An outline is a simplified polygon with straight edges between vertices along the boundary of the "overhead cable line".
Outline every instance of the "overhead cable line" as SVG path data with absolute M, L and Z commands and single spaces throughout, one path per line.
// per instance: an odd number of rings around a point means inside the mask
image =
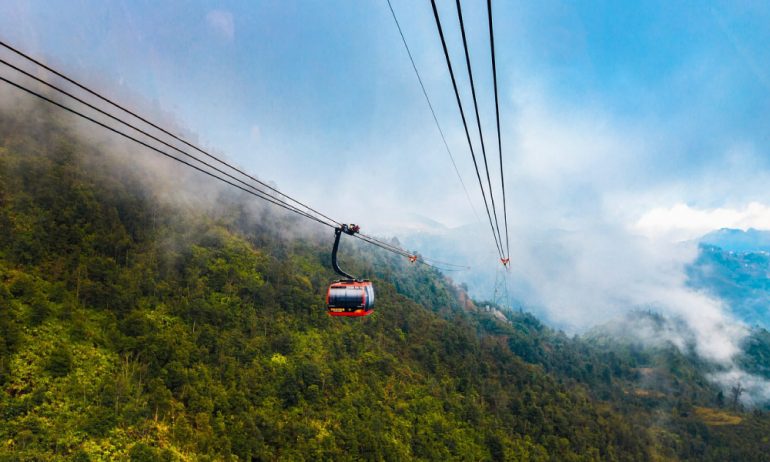
M 463 124 L 467 140 L 473 161 L 479 185 L 481 190 L 484 203 L 489 222 L 499 255 L 502 259 L 502 251 L 491 216 L 488 203 L 484 189 L 475 154 L 471 140 L 467 123 L 452 66 L 439 16 L 435 0 L 431 0 L 432 7 L 435 21 L 437 27 L 446 61 Z
M 472 267 L 465 265 L 459 265 L 441 261 L 430 258 L 425 258 L 419 255 L 419 259 L 420 259 L 426 262 L 432 262 L 436 264 L 454 267 L 456 269 L 452 269 L 452 271 L 457 271 L 470 270 Z
M 9 84 L 16 88 L 39 98 L 64 110 L 85 119 L 110 131 L 167 157 L 183 164 L 209 176 L 224 182 L 249 194 L 263 199 L 276 205 L 304 216 L 321 224 L 334 228 L 334 226 L 326 222 L 276 200 L 273 197 L 265 195 L 238 185 L 218 176 L 211 172 L 164 151 L 141 140 L 95 119 L 78 111 L 56 101 L 44 95 L 14 82 L 0 75 L 0 80 Z
M 244 176 L 281 195 L 312 212 L 334 223 L 339 226 L 340 223 L 317 211 L 311 207 L 283 193 L 275 188 L 234 166 L 222 160 L 184 139 L 165 129 L 108 98 L 56 70 L 1 40 L 0 44 L 7 49 L 59 77 L 107 103 L 117 108 L 154 128 L 206 156 L 222 164 Z
M 91 104 L 51 83 L 44 80 L 0 58 L 0 62 L 26 76 L 61 93 L 93 110 L 146 136 L 151 139 L 168 147 L 191 159 L 196 161 L 217 172 L 224 175 L 248 188 L 265 195 L 269 195 L 268 193 L 228 173 L 209 163 L 189 154 L 181 149 L 166 142 L 138 127 L 115 116 Z M 305 214 L 308 213 L 282 200 L 276 198 L 277 201 L 282 203 L 288 208 Z M 333 223 L 337 223 L 336 221 L 329 219 Z
M 476 95 L 471 63 L 469 55 L 469 50 L 467 42 L 460 0 L 456 0 L 456 5 L 463 45 L 473 102 L 477 124 L 486 174 L 492 206 L 497 234 L 500 241 L 501 252 L 502 254 L 502 241 L 497 214 L 493 188 L 491 182 L 486 153 L 483 132 L 482 130 Z M 503 259 L 501 254 L 501 261 Z
M 85 114 L 56 101 L 40 93 L 25 87 L 0 75 L 0 80 L 12 86 L 93 123 L 158 153 L 236 188 L 246 193 L 267 201 L 273 204 L 329 227 L 335 228 L 335 226 L 271 196 L 261 193 L 257 190 L 247 189 L 198 166 L 166 152 L 116 128 L 112 127 Z M 375 238 L 354 236 L 364 241 L 388 251 L 409 257 L 414 255 L 407 251 L 394 246 L 385 244 Z M 442 268 L 431 264 L 418 258 L 419 263 L 438 269 L 452 271 L 452 269 Z
M 212 165 L 175 147 L 120 119 L 78 98 L 71 94 L 20 69 L 4 60 L 0 59 L 3 64 L 60 92 L 98 112 L 111 118 L 157 141 L 178 151 L 191 159 L 233 179 L 245 185 L 245 187 L 232 182 L 212 172 L 169 153 L 138 138 L 80 112 L 40 93 L 0 76 L 0 80 L 20 90 L 91 122 L 162 155 L 236 188 L 244 192 L 329 227 L 336 228 L 336 226 L 293 205 L 286 202 L 232 176 Z M 413 253 L 369 236 L 362 237 L 356 234 L 357 238 L 388 251 L 407 257 L 416 257 Z M 415 258 L 422 264 L 437 269 L 448 271 L 456 271 L 456 269 L 442 268 L 426 262 L 424 258 Z M 275 189 L 270 188 L 285 197 L 290 197 Z M 335 220 L 328 219 L 331 223 L 339 223 Z M 461 265 L 446 264 L 461 268 Z M 323 218 L 329 218 L 324 215 L 319 213 Z
M 353 234 L 353 236 L 366 242 L 377 246 L 389 251 L 406 257 L 413 261 L 418 262 L 427 266 L 444 271 L 463 271 L 471 268 L 468 266 L 455 264 L 433 259 L 426 258 L 421 255 L 409 252 L 401 248 L 384 242 L 367 235 L 359 233 Z
M 495 101 L 496 119 L 498 146 L 500 165 L 500 170 L 502 191 L 504 212 L 503 211 L 506 235 L 506 257 L 510 259 L 509 231 L 508 233 L 507 209 L 503 166 L 501 140 L 500 119 L 496 70 L 496 65 L 494 41 L 492 6 L 492 0 L 487 0 L 489 30 L 491 57 L 493 76 Z
M 444 133 L 440 125 L 435 112 L 411 52 L 406 40 L 404 34 L 391 3 L 391 0 L 387 0 L 388 5 L 397 28 L 402 40 L 402 42 L 407 53 L 414 71 L 439 133 L 461 185 L 464 191 L 469 204 L 479 224 L 480 220 L 458 168 L 447 141 Z
M 405 256 L 413 257 L 417 257 L 419 261 L 431 262 L 435 264 L 447 266 L 456 268 L 459 270 L 466 270 L 471 268 L 466 265 L 460 265 L 439 260 L 430 258 L 423 257 L 422 255 L 411 253 L 391 244 L 385 243 L 365 234 L 359 232 L 355 236 L 365 240 L 369 239 L 393 249 L 392 251 L 397 253 L 406 252 Z
M 204 155 L 233 170 L 325 219 L 337 226 L 342 224 L 335 220 L 245 172 L 176 135 L 108 98 L 28 55 L 14 47 L 0 40 L 0 45 L 81 89 L 117 108 Z M 2 63 L 38 81 L 115 120 L 203 164 L 265 195 L 265 192 L 236 178 L 174 146 L 162 141 L 150 134 L 82 100 L 59 88 L 28 73 L 1 59 Z M 371 244 L 407 256 L 413 256 L 407 250 L 398 248 L 370 236 L 367 236 Z M 319 222 L 323 222 L 315 217 L 310 217 L 307 211 L 301 211 L 297 207 L 279 199 L 276 199 L 286 208 Z M 447 264 L 452 266 L 463 267 L 462 265 Z
M 463 270 L 471 268 L 466 265 L 460 265 L 426 257 L 408 251 L 402 248 L 386 242 L 377 239 L 371 236 L 359 232 L 353 235 L 368 242 L 372 241 L 392 251 L 392 252 L 401 254 L 408 257 L 416 257 L 417 260 L 427 262 L 432 262 L 435 264 L 458 268 Z

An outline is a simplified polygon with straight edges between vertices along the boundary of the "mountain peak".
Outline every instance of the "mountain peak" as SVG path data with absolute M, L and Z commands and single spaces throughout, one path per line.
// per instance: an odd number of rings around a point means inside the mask
M 707 234 L 700 239 L 700 243 L 714 246 L 722 248 L 723 250 L 743 253 L 747 252 L 770 251 L 770 231 L 751 228 L 744 230 L 729 228 L 722 228 Z

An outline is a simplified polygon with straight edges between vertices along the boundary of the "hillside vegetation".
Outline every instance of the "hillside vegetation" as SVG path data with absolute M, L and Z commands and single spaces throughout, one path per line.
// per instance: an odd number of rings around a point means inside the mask
M 377 312 L 364 319 L 337 319 L 326 316 L 322 297 L 333 275 L 329 268 L 330 230 L 307 230 L 294 218 L 246 204 L 249 198 L 219 191 L 214 208 L 199 200 L 175 201 L 167 198 L 193 192 L 153 189 L 148 173 L 129 157 L 113 155 L 110 143 L 82 141 L 59 115 L 37 108 L 0 116 L 0 460 L 520 460 L 545 461 L 618 460 L 767 460 L 770 419 L 762 410 L 747 411 L 704 379 L 706 367 L 672 347 L 652 350 L 633 345 L 568 337 L 547 328 L 528 313 L 510 313 L 505 322 L 477 310 L 464 293 L 439 273 L 345 241 L 342 258 L 352 272 L 372 278 L 377 288 Z M 177 165 L 159 165 L 173 176 Z

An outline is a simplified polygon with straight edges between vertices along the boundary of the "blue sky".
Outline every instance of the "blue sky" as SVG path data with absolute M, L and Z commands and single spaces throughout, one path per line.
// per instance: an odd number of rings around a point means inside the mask
M 383 232 L 397 229 L 418 214 L 454 227 L 476 221 L 443 148 L 384 0 L 352 1 L 189 2 L 52 0 L 4 2 L 0 23 L 2 38 L 129 102 L 140 100 L 169 115 L 205 144 L 266 179 L 347 221 L 359 221 Z M 650 211 L 682 204 L 704 212 L 721 207 L 740 209 L 770 202 L 763 184 L 768 170 L 768 116 L 770 105 L 770 8 L 765 2 L 495 2 L 495 9 L 505 164 L 514 225 L 529 225 L 533 219 L 544 228 L 584 227 L 581 216 L 598 214 L 631 225 Z M 483 210 L 428 1 L 392 1 L 478 212 Z M 464 9 L 489 156 L 495 159 L 491 79 L 484 3 L 466 1 Z M 467 88 L 454 3 L 438 2 L 462 88 Z M 467 113 L 471 111 L 469 91 L 463 93 Z

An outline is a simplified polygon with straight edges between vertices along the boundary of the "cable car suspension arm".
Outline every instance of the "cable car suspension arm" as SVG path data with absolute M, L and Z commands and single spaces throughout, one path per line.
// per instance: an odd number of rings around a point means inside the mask
M 351 236 L 358 232 L 360 228 L 358 225 L 351 224 L 351 225 L 342 224 L 340 227 L 335 228 L 335 239 L 332 252 L 332 266 L 335 272 L 340 275 L 349 280 L 356 280 L 358 279 L 342 270 L 339 266 L 337 260 L 337 254 L 341 235 L 343 232 Z

